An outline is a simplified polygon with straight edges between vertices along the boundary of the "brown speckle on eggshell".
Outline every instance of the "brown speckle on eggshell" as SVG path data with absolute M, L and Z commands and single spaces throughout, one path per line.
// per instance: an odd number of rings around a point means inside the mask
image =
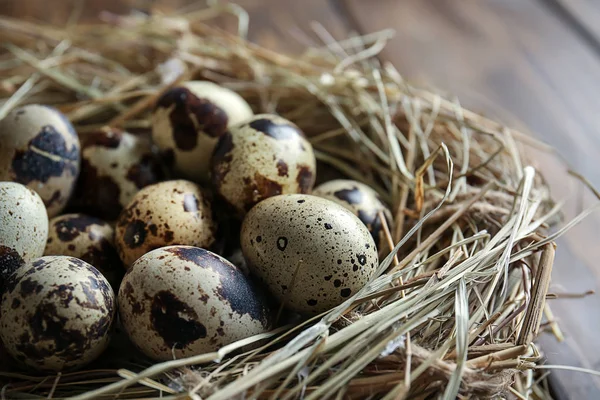
M 92 266 L 76 258 L 63 256 L 47 256 L 32 261 L 22 266 L 7 280 L 2 298 L 0 321 L 0 336 L 8 352 L 20 363 L 44 371 L 60 371 L 78 368 L 95 359 L 107 347 L 115 310 L 114 293 L 105 278 Z
M 24 185 L 13 182 L 0 182 L 0 289 L 4 280 L 9 277 L 21 264 L 42 256 L 48 234 L 48 219 L 45 207 L 42 200 L 38 194 Z
M 41 105 L 32 104 L 16 108 L 3 118 L 0 122 L 0 180 L 19 182 L 36 191 L 45 203 L 49 217 L 57 215 L 66 205 L 73 191 L 79 173 L 80 161 L 80 146 L 78 137 L 71 124 L 64 115 L 54 108 Z
M 162 152 L 171 156 L 176 170 L 183 176 L 191 180 L 203 182 L 208 180 L 210 158 L 218 138 L 225 133 L 228 128 L 250 118 L 253 114 L 248 104 L 236 93 L 211 82 L 203 81 L 190 81 L 166 91 L 158 100 L 152 116 L 153 139 Z
M 256 116 L 246 123 L 233 127 L 219 139 L 212 160 L 212 182 L 218 193 L 242 215 L 263 199 L 282 194 L 301 193 L 309 193 L 314 185 L 316 170 L 316 163 L 312 147 L 298 127 L 286 119 L 274 115 L 262 114 Z
M 105 128 L 99 131 L 83 134 L 82 139 L 82 162 L 81 175 L 78 181 L 73 201 L 75 209 L 109 221 L 116 219 L 121 211 L 131 200 L 135 194 L 144 187 L 161 181 L 165 178 L 164 169 L 158 156 L 152 152 L 151 142 L 146 138 L 141 137 L 113 128 Z
M 122 323 L 133 343 L 148 356 L 157 360 L 166 360 L 185 357 L 213 351 L 227 344 L 268 330 L 271 324 L 268 306 L 260 291 L 234 266 L 223 258 L 204 249 L 190 246 L 168 246 L 150 252 L 139 258 L 127 272 L 119 292 L 119 310 Z
M 78 258 L 92 265 L 103 274 L 116 291 L 119 287 L 120 281 L 124 273 L 124 269 L 114 244 L 114 229 L 108 223 L 97 218 L 82 214 L 67 214 L 53 218 L 50 222 L 48 238 L 44 255 L 64 255 Z
M 138 192 L 129 204 L 122 212 L 117 222 L 115 237 L 115 242 L 122 260 L 127 268 L 139 257 L 148 252 L 159 247 L 180 244 L 204 247 L 210 247 L 215 240 L 216 224 L 212 216 L 212 208 L 207 193 L 194 183 L 183 180 L 173 180 L 151 185 Z
M 382 222 L 378 214 L 382 211 L 389 229 L 393 229 L 392 225 L 393 219 L 390 211 L 380 198 L 376 191 L 364 184 L 353 180 L 338 179 L 323 183 L 314 189 L 313 195 L 319 196 L 335 202 L 346 208 L 356 215 L 367 227 L 371 233 L 377 245 L 379 250 L 385 249 L 389 249 L 383 230 Z
M 331 201 L 312 195 L 293 194 L 272 197 L 257 204 L 244 218 L 241 233 L 241 247 L 250 271 L 261 277 L 273 294 L 289 308 L 300 313 L 313 314 L 325 311 L 341 303 L 362 288 L 374 274 L 378 266 L 378 256 L 374 241 L 363 223 L 347 209 Z

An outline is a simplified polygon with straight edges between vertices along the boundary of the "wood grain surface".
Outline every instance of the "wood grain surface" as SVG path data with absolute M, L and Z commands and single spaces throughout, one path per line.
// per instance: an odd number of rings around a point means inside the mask
M 600 20 L 600 2 L 593 0 L 543 0 L 545 4 L 556 12 L 561 15 L 565 23 L 569 24 L 582 35 L 583 39 L 589 42 L 591 46 L 595 47 L 596 52 L 600 52 L 600 25 L 598 21 Z
M 596 167 L 600 156 L 600 119 L 596 101 L 600 88 L 600 4 L 592 0 L 445 0 L 426 1 L 420 0 L 243 0 L 237 2 L 250 12 L 250 39 L 271 48 L 288 53 L 297 53 L 318 40 L 309 28 L 314 21 L 321 23 L 334 37 L 341 39 L 353 32 L 365 33 L 392 27 L 397 33 L 380 58 L 393 62 L 406 77 L 458 95 L 462 103 L 473 109 L 525 130 L 555 147 L 568 164 L 600 187 L 600 168 Z M 540 341 L 549 363 L 600 369 L 600 296 L 591 296 L 585 299 L 551 300 L 551 306 L 566 336 L 565 342 L 558 344 L 553 337 L 543 336 Z M 573 230 L 559 243 L 551 289 L 554 293 L 600 291 L 600 247 L 596 242 L 600 235 L 600 215 L 594 215 Z M 191 3 L 186 0 L 90 0 L 84 1 L 0 0 L 0 13 L 61 24 L 74 13 L 84 20 L 93 20 L 104 10 L 121 13 L 134 9 L 166 11 Z M 566 168 L 555 155 L 533 153 L 532 164 L 546 175 L 556 198 L 565 200 L 565 217 L 572 217 L 584 206 L 596 201 L 566 174 Z M 567 371 L 556 371 L 552 376 L 553 387 L 560 398 L 583 399 L 600 399 L 600 378 Z

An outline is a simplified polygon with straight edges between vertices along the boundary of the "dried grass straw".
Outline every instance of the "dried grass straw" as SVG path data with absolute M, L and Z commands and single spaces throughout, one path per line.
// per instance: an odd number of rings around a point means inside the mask
M 1 17 L 0 28 L 6 50 L 0 58 L 0 116 L 20 103 L 51 103 L 66 113 L 82 135 L 106 124 L 140 132 L 149 129 L 149 112 L 160 93 L 182 79 L 209 79 L 240 92 L 258 112 L 276 112 L 296 122 L 309 136 L 320 162 L 374 187 L 395 211 L 394 226 L 386 234 L 394 249 L 380 264 L 379 273 L 369 284 L 337 308 L 294 327 L 288 327 L 226 346 L 216 352 L 135 369 L 124 361 L 121 369 L 93 370 L 43 377 L 4 372 L 0 378 L 11 383 L 1 388 L 3 398 L 101 398 L 226 399 L 241 398 L 286 399 L 424 398 L 493 397 L 510 393 L 519 398 L 548 398 L 547 384 L 535 372 L 541 357 L 533 341 L 540 328 L 555 250 L 554 239 L 586 215 L 581 215 L 551 235 L 549 229 L 559 212 L 540 176 L 526 164 L 520 148 L 534 140 L 461 107 L 459 103 L 442 95 L 410 85 L 391 65 L 379 63 L 376 56 L 391 36 L 389 30 L 335 42 L 320 25 L 314 28 L 326 43 L 294 59 L 265 49 L 244 40 L 249 17 L 236 5 L 219 5 L 178 15 L 103 15 L 103 25 L 74 25 L 58 28 Z M 239 17 L 239 30 L 233 35 L 206 22 L 229 12 Z M 249 343 L 260 343 L 258 350 L 244 351 Z

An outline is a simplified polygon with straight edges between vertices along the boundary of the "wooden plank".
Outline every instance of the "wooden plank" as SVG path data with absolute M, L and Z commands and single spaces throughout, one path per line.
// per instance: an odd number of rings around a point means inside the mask
M 595 48 L 596 52 L 600 52 L 600 22 L 600 3 L 594 0 L 543 0 L 549 7 L 562 16 L 584 40 L 588 41 L 589 44 Z
M 100 12 L 105 10 L 117 13 L 125 13 L 135 6 L 133 1 L 129 0 L 117 0 L 101 1 L 93 0 L 84 2 L 75 0 L 73 1 L 61 1 L 28 0 L 24 1 L 8 1 L 0 2 L 0 14 L 41 21 L 53 24 L 65 24 L 73 14 L 79 14 L 82 20 L 90 20 L 96 18 Z
M 483 1 L 469 0 L 458 2 L 447 0 L 432 2 L 382 0 L 368 3 L 358 0 L 345 0 L 349 15 L 364 33 L 390 27 L 397 29 L 397 35 L 381 56 L 394 63 L 404 75 L 414 80 L 429 82 L 459 96 L 463 104 L 517 126 L 525 125 L 539 137 L 557 148 L 570 164 L 596 184 L 600 185 L 600 169 L 596 166 L 600 155 L 600 121 L 597 117 L 597 94 L 600 89 L 600 61 L 590 46 L 551 10 L 536 2 L 528 0 Z M 600 328 L 600 298 L 595 296 L 582 300 L 554 300 L 550 303 L 567 337 L 564 343 L 559 344 L 552 338 L 544 337 L 542 341 L 549 363 L 600 369 L 600 338 L 597 334 Z M 551 292 L 582 292 L 600 289 L 600 249 L 595 241 L 600 231 L 600 220 L 594 215 L 569 233 L 559 244 Z M 582 187 L 566 175 L 565 168 L 553 157 L 537 154 L 534 163 L 546 176 L 557 198 L 567 200 L 565 213 L 569 218 L 575 214 Z M 553 379 L 558 392 L 573 398 L 600 398 L 600 379 L 579 373 L 556 372 Z
M 333 2 L 318 0 L 295 1 L 291 0 L 241 0 L 235 2 L 247 10 L 250 16 L 249 38 L 265 47 L 292 54 L 302 52 L 308 45 L 317 43 L 317 37 L 310 32 L 310 24 L 315 21 L 325 25 L 331 34 L 338 39 L 346 37 L 353 28 L 338 13 Z M 45 0 L 26 0 L 22 1 L 0 1 L 0 14 L 13 16 L 55 24 L 64 24 L 74 14 L 79 14 L 74 5 L 82 2 L 86 6 L 81 9 L 78 21 L 96 21 L 103 11 L 121 14 L 125 14 L 134 9 L 143 12 L 153 11 L 166 12 L 180 9 L 198 3 L 194 0 L 158 0 L 151 2 L 131 0 L 88 0 L 83 2 L 78 0 L 57 2 Z M 231 29 L 235 29 L 235 18 L 222 18 L 223 25 Z

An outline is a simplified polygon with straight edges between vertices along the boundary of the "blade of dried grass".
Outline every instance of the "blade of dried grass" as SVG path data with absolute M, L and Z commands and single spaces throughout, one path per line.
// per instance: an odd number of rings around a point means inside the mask
M 529 199 L 532 188 L 535 176 L 535 171 L 533 167 L 527 166 L 524 171 L 524 176 L 522 180 L 522 191 L 520 195 L 521 201 L 517 212 L 515 216 L 515 222 L 504 251 L 497 265 L 497 269 L 502 269 L 504 273 L 504 282 L 508 282 L 508 270 L 510 255 L 517 236 L 519 227 L 523 224 L 525 214 L 529 205 Z M 503 303 L 506 293 L 506 287 L 503 285 L 501 294 Z M 497 274 L 492 288 L 494 288 L 499 278 Z M 489 303 L 489 298 L 485 298 L 485 303 Z
M 530 245 L 514 253 L 511 257 L 511 262 L 522 259 L 526 257 L 536 250 L 547 244 L 552 243 L 565 234 L 575 226 L 583 221 L 590 214 L 600 209 L 600 202 L 584 210 L 570 221 L 552 234 L 540 240 L 534 242 Z
M 455 183 L 454 190 L 449 199 L 453 201 L 460 191 L 466 190 L 467 185 L 466 174 L 469 169 L 470 151 L 470 137 L 465 127 L 463 110 L 457 97 L 453 102 L 454 104 L 453 110 L 457 119 L 454 124 L 447 124 L 451 131 L 455 131 L 455 134 L 460 136 L 462 140 L 458 141 L 462 144 L 462 164 L 459 172 L 460 176 Z
M 0 108 L 0 120 L 4 118 L 8 113 L 12 109 L 18 105 L 25 97 L 29 91 L 33 88 L 39 78 L 39 74 L 33 74 L 26 82 L 22 84 L 19 88 L 9 99 L 5 101 Z
M 269 376 L 275 375 L 285 370 L 296 363 L 310 351 L 310 347 L 300 351 L 296 351 L 328 330 L 328 325 L 339 317 L 345 308 L 344 304 L 353 302 L 354 298 L 369 290 L 368 285 L 346 302 L 330 312 L 322 321 L 331 321 L 327 324 L 321 322 L 301 334 L 301 338 L 292 342 L 292 346 L 286 346 L 287 351 L 281 351 L 274 357 L 270 357 L 254 369 L 247 375 L 239 379 L 234 384 L 230 384 L 208 398 L 212 400 L 230 398 L 248 389 Z M 443 294 L 428 297 L 422 294 L 412 301 L 404 301 L 394 307 L 387 307 L 366 316 L 347 327 L 329 336 L 325 340 L 323 351 L 330 351 L 345 343 L 373 326 L 374 321 L 388 321 L 392 318 L 399 318 L 403 315 L 398 316 L 399 309 L 406 308 L 420 300 L 421 304 L 429 304 Z
M 9 43 L 5 43 L 5 48 L 15 55 L 15 56 L 34 67 L 41 75 L 45 75 L 52 79 L 76 92 L 83 93 L 92 98 L 96 98 L 101 97 L 102 93 L 99 91 L 82 84 L 73 78 L 61 73 L 54 69 L 46 69 L 44 66 L 40 65 L 40 61 L 36 58 L 20 48 Z
M 584 373 L 592 375 L 600 376 L 600 371 L 584 368 L 572 366 L 562 365 L 537 365 L 533 368 L 536 369 L 546 369 L 550 370 L 551 369 L 555 369 L 571 371 Z
M 348 367 L 339 373 L 330 378 L 316 390 L 309 395 L 305 400 L 314 400 L 331 395 L 331 391 L 346 384 L 354 375 L 383 351 L 388 342 L 401 335 L 406 333 L 415 328 L 437 314 L 438 313 L 434 310 L 424 315 L 417 314 L 411 322 L 406 322 L 386 336 L 386 337 L 370 349 L 362 356 L 356 360 Z M 385 323 L 391 325 L 390 320 Z
M 556 246 L 553 242 L 544 246 L 537 269 L 535 279 L 535 284 L 532 289 L 531 300 L 527 307 L 526 315 L 517 340 L 517 344 L 525 344 L 529 345 L 538 334 L 539 328 L 543 314 L 543 311 L 550 282 L 551 273 L 554 260 L 555 250 Z
M 458 286 L 455 297 L 455 313 L 456 323 L 455 327 L 456 353 L 456 367 L 443 394 L 443 398 L 449 400 L 455 399 L 459 391 L 468 351 L 468 339 L 469 335 L 468 328 L 469 315 L 468 306 L 468 294 L 465 281 L 461 279 Z
M 253 343 L 276 335 L 279 331 L 275 330 L 270 332 L 253 336 L 233 343 L 223 347 L 218 351 L 199 355 L 187 358 L 164 362 L 156 364 L 137 374 L 131 377 L 97 389 L 68 398 L 74 400 L 91 400 L 98 396 L 119 391 L 129 386 L 147 378 L 151 378 L 165 372 L 178 368 L 190 365 L 201 364 L 220 360 L 230 353 Z
M 379 311 L 387 316 L 381 317 L 374 321 L 373 325 L 356 337 L 345 346 L 343 350 L 333 355 L 326 361 L 306 379 L 306 382 L 311 382 L 320 376 L 331 367 L 344 359 L 353 360 L 361 351 L 365 349 L 365 343 L 376 337 L 378 333 L 392 325 L 397 321 L 406 317 L 409 314 L 401 311 L 397 306 L 388 307 L 384 310 L 382 309 Z M 421 311 L 423 313 L 433 313 L 433 315 L 438 313 L 435 306 L 435 301 L 438 299 L 431 297 L 425 301 L 433 305 L 426 309 Z M 390 340 L 383 340 L 377 342 L 379 346 L 387 346 Z M 397 337 L 403 335 L 403 332 L 395 330 L 393 336 Z M 403 304 L 399 307 L 405 310 L 409 305 Z M 410 321 L 406 320 L 405 324 L 413 323 L 414 319 Z
M 349 117 L 338 103 L 336 103 L 334 98 L 325 93 L 316 85 L 304 78 L 298 77 L 298 81 L 302 84 L 312 93 L 318 98 L 330 109 L 331 113 L 339 122 L 346 131 L 349 136 L 357 143 L 362 145 L 360 148 L 366 147 L 381 160 L 384 164 L 388 165 L 390 161 L 388 157 L 362 130 L 358 124 L 352 122 Z
M 447 228 L 441 229 L 441 227 L 437 230 L 428 238 L 429 242 L 426 244 L 425 242 L 404 258 L 402 262 L 388 271 L 388 269 L 392 261 L 394 256 L 405 243 L 411 238 L 413 234 L 420 230 L 426 221 L 436 212 L 440 209 L 449 195 L 450 194 L 452 185 L 450 184 L 446 187 L 446 191 L 439 203 L 416 223 L 398 243 L 390 254 L 384 259 L 379 268 L 378 274 L 384 273 L 392 273 L 402 269 L 408 265 L 414 257 L 417 254 L 430 242 L 435 240 L 434 235 L 438 236 Z M 449 182 L 452 182 L 453 166 L 454 165 L 447 148 L 443 142 L 441 145 L 445 156 L 449 178 Z
M 546 320 L 549 322 L 551 330 L 553 334 L 558 342 L 562 342 L 566 339 L 565 338 L 560 328 L 555 319 L 551 309 L 548 303 L 546 302 L 544 306 L 544 313 L 546 316 Z
M 53 398 L 54 393 L 56 389 L 61 377 L 61 372 L 57 373 L 56 377 L 50 390 L 47 397 L 49 399 Z
M 382 109 L 386 111 L 384 114 L 384 119 L 390 148 L 395 159 L 396 165 L 405 177 L 411 180 L 414 176 L 408 171 L 395 133 L 396 129 L 392 122 L 391 116 L 387 110 L 389 110 L 388 101 L 379 69 L 373 69 L 373 74 L 380 97 L 380 100 L 382 105 Z
M 428 237 L 425 241 L 422 242 L 420 246 L 416 248 L 400 262 L 398 266 L 390 270 L 388 273 L 392 273 L 396 271 L 401 270 L 407 266 L 415 256 L 430 245 L 441 236 L 444 231 L 445 231 L 462 216 L 469 208 L 471 206 L 484 196 L 486 192 L 495 186 L 495 182 L 488 182 L 477 195 L 472 198 L 467 202 L 432 233 Z M 440 208 L 436 207 L 421 220 L 423 220 Z M 411 232 L 418 229 L 413 228 L 405 237 L 410 235 Z M 400 248 L 397 244 L 395 251 Z
M 355 54 L 353 54 L 344 59 L 334 68 L 333 72 L 337 73 L 341 72 L 353 64 L 358 62 L 364 60 L 371 58 L 375 56 L 381 52 L 390 38 L 386 36 L 380 35 L 372 45 L 368 48 Z
M 153 389 L 172 394 L 178 393 L 174 390 L 158 382 L 148 378 L 146 378 L 138 381 L 139 384 L 146 386 Z M 116 372 L 119 376 L 125 379 L 130 379 L 135 378 L 136 374 L 134 372 L 124 369 L 120 369 Z

